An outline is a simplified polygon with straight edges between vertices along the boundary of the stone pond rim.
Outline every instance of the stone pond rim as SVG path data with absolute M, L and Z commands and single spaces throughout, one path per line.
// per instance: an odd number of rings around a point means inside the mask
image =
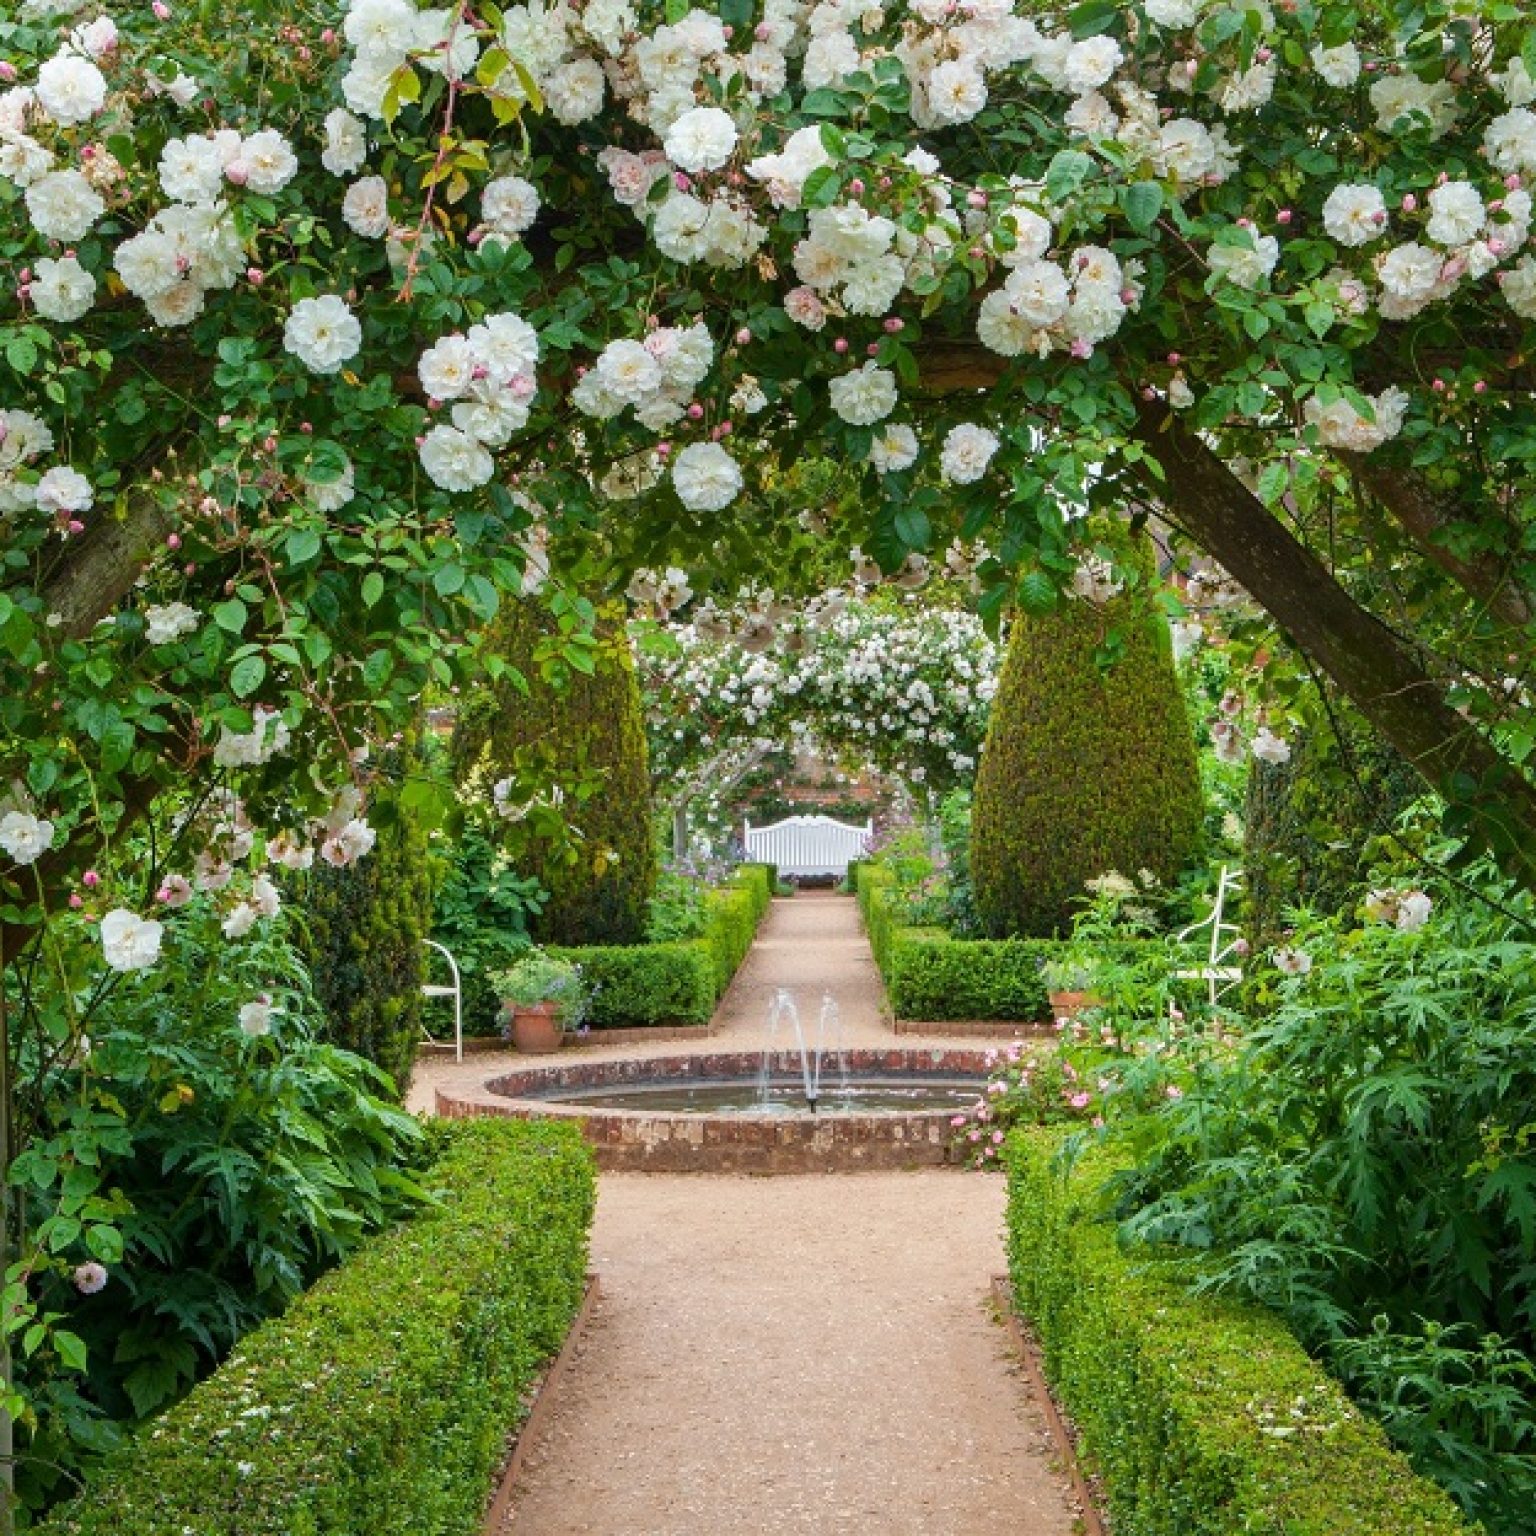
M 634 1088 L 663 1083 L 669 1086 L 755 1080 L 763 1062 L 758 1050 L 561 1063 L 522 1068 L 492 1077 L 477 1086 L 443 1086 L 436 1093 L 437 1113 L 451 1119 L 487 1115 L 578 1119 L 602 1169 L 627 1171 L 796 1173 L 937 1166 L 952 1161 L 952 1107 L 794 1117 L 610 1108 L 562 1102 L 542 1096 Z M 845 1054 L 850 1077 L 921 1081 L 973 1079 L 980 1096 L 988 1073 L 988 1052 L 980 1048 L 883 1046 L 850 1048 Z M 776 1052 L 771 1059 L 774 1077 L 799 1074 L 798 1052 Z

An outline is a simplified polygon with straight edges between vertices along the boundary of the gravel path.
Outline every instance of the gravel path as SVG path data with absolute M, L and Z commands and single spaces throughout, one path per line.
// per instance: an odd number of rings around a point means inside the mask
M 901 1173 L 775 1177 L 603 1175 L 592 1246 L 604 1293 L 541 1439 L 531 1447 L 506 1531 L 511 1536 L 852 1536 L 1071 1536 L 1075 1512 L 1039 1415 L 984 1303 L 989 1277 L 1001 1271 L 1001 1179 L 948 1169 Z

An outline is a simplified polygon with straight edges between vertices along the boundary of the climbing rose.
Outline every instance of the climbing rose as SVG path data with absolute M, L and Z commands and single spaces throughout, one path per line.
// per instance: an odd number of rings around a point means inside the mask
M 105 960 L 112 969 L 125 972 L 148 968 L 158 960 L 164 927 L 160 922 L 143 918 L 129 910 L 118 907 L 102 918 L 99 928 Z

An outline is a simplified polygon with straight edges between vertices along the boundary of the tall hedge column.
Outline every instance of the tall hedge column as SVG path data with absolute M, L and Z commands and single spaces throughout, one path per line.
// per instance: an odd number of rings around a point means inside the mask
M 978 913 L 993 935 L 1045 936 L 1065 931 L 1088 880 L 1113 869 L 1133 878 L 1144 868 L 1164 879 L 1174 876 L 1195 848 L 1203 816 L 1196 750 L 1174 669 L 1166 620 L 1131 594 L 1097 607 L 1075 598 L 1047 617 L 1018 616 L 1014 622 L 977 779 L 972 822 L 972 871 Z M 1116 665 L 1102 670 L 1095 654 L 1113 628 L 1125 642 Z M 1150 549 L 1137 556 L 1150 574 Z
M 582 834 L 577 857 L 572 861 L 535 842 L 526 858 L 526 872 L 539 878 L 550 898 L 530 928 L 537 941 L 570 945 L 636 943 L 643 939 L 657 872 L 647 749 L 642 704 L 622 612 L 608 609 L 599 615 L 596 631 L 601 646 L 591 675 L 571 670 L 556 681 L 541 675 L 536 653 L 555 623 L 538 603 L 513 602 L 498 622 L 492 644 L 527 682 L 527 693 L 511 682 L 498 683 L 462 713 L 454 740 L 454 757 L 461 775 L 472 773 L 491 782 L 515 771 L 532 768 L 557 785 L 596 779 L 599 787 L 588 798 L 567 800 L 567 817 Z

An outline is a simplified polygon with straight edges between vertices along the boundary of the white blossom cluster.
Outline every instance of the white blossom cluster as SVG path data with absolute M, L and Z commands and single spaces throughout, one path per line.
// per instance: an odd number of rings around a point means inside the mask
M 439 423 L 426 432 L 419 449 L 422 466 L 433 483 L 449 492 L 466 492 L 490 482 L 496 470 L 492 450 L 505 446 L 527 422 L 537 389 L 536 368 L 540 351 L 537 331 L 518 315 L 501 312 L 471 327 L 467 334 L 445 336 L 421 355 L 417 371 L 423 389 L 434 404 L 451 403 L 451 424 Z
M 639 615 L 661 621 L 668 621 L 691 601 L 693 592 L 686 573 L 676 567 L 669 567 L 663 572 L 642 568 L 633 574 L 626 591 L 628 600 Z
M 55 437 L 46 422 L 27 410 L 0 408 L 0 516 L 36 509 L 51 518 L 62 533 L 80 531 L 79 517 L 94 505 L 94 489 L 86 477 L 69 465 L 54 465 L 38 474 L 35 464 L 55 448 Z

